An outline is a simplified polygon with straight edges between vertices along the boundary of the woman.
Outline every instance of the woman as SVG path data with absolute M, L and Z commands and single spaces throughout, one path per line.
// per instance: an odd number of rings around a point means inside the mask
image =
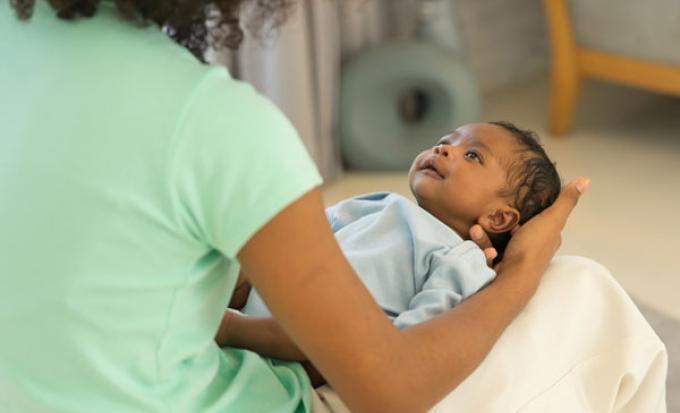
M 519 229 L 508 247 L 494 283 L 452 311 L 413 328 L 399 332 L 388 321 L 345 261 L 325 220 L 317 172 L 288 121 L 250 87 L 231 79 L 225 71 L 197 63 L 208 46 L 236 46 L 241 39 L 239 15 L 246 6 L 254 22 L 280 21 L 290 7 L 287 1 L 214 0 L 209 11 L 203 1 L 125 0 L 107 1 L 85 0 L 11 0 L 20 20 L 0 8 L 0 91 L 2 135 L 0 139 L 0 244 L 2 255 L 0 326 L 6 333 L 0 341 L 0 406 L 2 411 L 161 412 L 303 412 L 327 409 L 312 390 L 300 364 L 271 361 L 238 349 L 219 349 L 212 340 L 234 287 L 240 266 L 289 336 L 298 344 L 353 412 L 411 412 L 427 410 L 473 372 L 534 292 L 560 241 L 560 232 L 588 181 L 580 179 L 567 186 L 554 206 Z M 203 30 L 205 20 L 220 11 L 212 35 Z M 493 259 L 488 238 L 482 234 L 477 241 Z M 152 21 L 156 26 L 135 27 L 135 21 Z M 169 40 L 157 25 L 195 55 Z

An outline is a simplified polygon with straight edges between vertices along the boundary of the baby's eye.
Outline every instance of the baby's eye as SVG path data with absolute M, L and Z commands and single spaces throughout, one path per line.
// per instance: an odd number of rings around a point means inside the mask
M 476 161 L 481 163 L 481 158 L 478 153 L 474 150 L 469 150 L 464 154 L 465 159 Z

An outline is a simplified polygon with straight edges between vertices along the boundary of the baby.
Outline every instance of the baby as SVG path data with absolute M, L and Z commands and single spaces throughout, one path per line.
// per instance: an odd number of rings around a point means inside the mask
M 490 237 L 500 259 L 511 235 L 511 231 L 552 204 L 559 194 L 562 185 L 557 171 L 532 132 L 520 129 L 508 122 L 489 122 L 464 125 L 440 139 L 435 146 L 420 153 L 415 159 L 409 171 L 409 185 L 418 205 L 395 193 L 378 193 L 360 196 L 343 201 L 326 210 L 327 217 L 338 242 L 350 264 L 386 314 L 397 328 L 404 328 L 427 320 L 453 307 L 482 288 L 494 279 L 496 273 L 487 264 L 485 254 L 467 235 L 473 225 L 479 224 Z M 296 359 L 303 358 L 293 345 L 283 334 L 259 334 L 255 323 L 246 336 L 220 343 L 220 337 L 229 337 L 231 331 L 219 331 L 217 343 L 235 345 L 262 353 L 274 348 L 273 354 L 264 355 L 281 358 L 288 354 L 297 354 Z M 254 289 L 247 297 L 242 312 L 250 316 L 268 317 L 270 313 Z

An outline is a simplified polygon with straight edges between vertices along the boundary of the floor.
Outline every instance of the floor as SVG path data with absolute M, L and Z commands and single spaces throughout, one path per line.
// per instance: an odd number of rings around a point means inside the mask
M 680 99 L 668 97 L 595 81 L 586 81 L 571 133 L 563 137 L 555 137 L 546 132 L 548 86 L 547 77 L 543 75 L 494 92 L 485 97 L 484 120 L 509 120 L 538 132 L 547 151 L 554 160 L 565 182 L 580 175 L 589 176 L 593 182 L 571 217 L 563 236 L 563 244 L 558 254 L 587 256 L 605 265 L 638 303 L 643 313 L 667 346 L 669 353 L 669 371 L 667 383 L 668 413 L 680 413 L 680 259 L 675 255 L 680 253 Z M 327 205 L 352 195 L 375 191 L 394 191 L 410 197 L 405 173 L 374 174 L 347 172 L 338 180 L 325 187 L 324 195 Z

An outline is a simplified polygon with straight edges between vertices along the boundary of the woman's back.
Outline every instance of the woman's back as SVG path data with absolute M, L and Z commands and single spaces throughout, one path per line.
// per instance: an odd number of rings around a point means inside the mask
M 219 227 L 201 212 L 205 204 L 219 206 L 200 185 L 200 168 L 213 166 L 210 160 L 195 163 L 207 152 L 217 153 L 238 168 L 227 147 L 239 154 L 236 141 L 205 142 L 213 136 L 188 139 L 219 112 L 235 136 L 252 120 L 221 106 L 206 114 L 196 110 L 195 99 L 205 106 L 236 103 L 253 109 L 254 118 L 271 110 L 246 85 L 230 80 L 224 69 L 202 66 L 189 51 L 173 42 L 155 26 L 139 29 L 118 18 L 112 4 L 103 1 L 95 18 L 61 22 L 41 0 L 29 22 L 18 21 L 10 9 L 0 7 L 0 125 L 0 248 L 3 252 L 0 288 L 0 365 L 0 411 L 36 411 L 201 411 L 210 408 L 241 407 L 240 401 L 268 404 L 243 389 L 251 380 L 270 396 L 271 404 L 293 412 L 307 396 L 305 377 L 300 366 L 274 368 L 253 354 L 232 350 L 223 353 L 212 341 L 238 272 L 232 252 L 205 230 Z M 229 173 L 212 181 L 216 191 L 230 177 Z M 312 172 L 305 189 L 319 178 Z M 281 130 L 277 113 L 271 111 L 277 129 Z M 280 133 L 296 140 L 291 128 Z

